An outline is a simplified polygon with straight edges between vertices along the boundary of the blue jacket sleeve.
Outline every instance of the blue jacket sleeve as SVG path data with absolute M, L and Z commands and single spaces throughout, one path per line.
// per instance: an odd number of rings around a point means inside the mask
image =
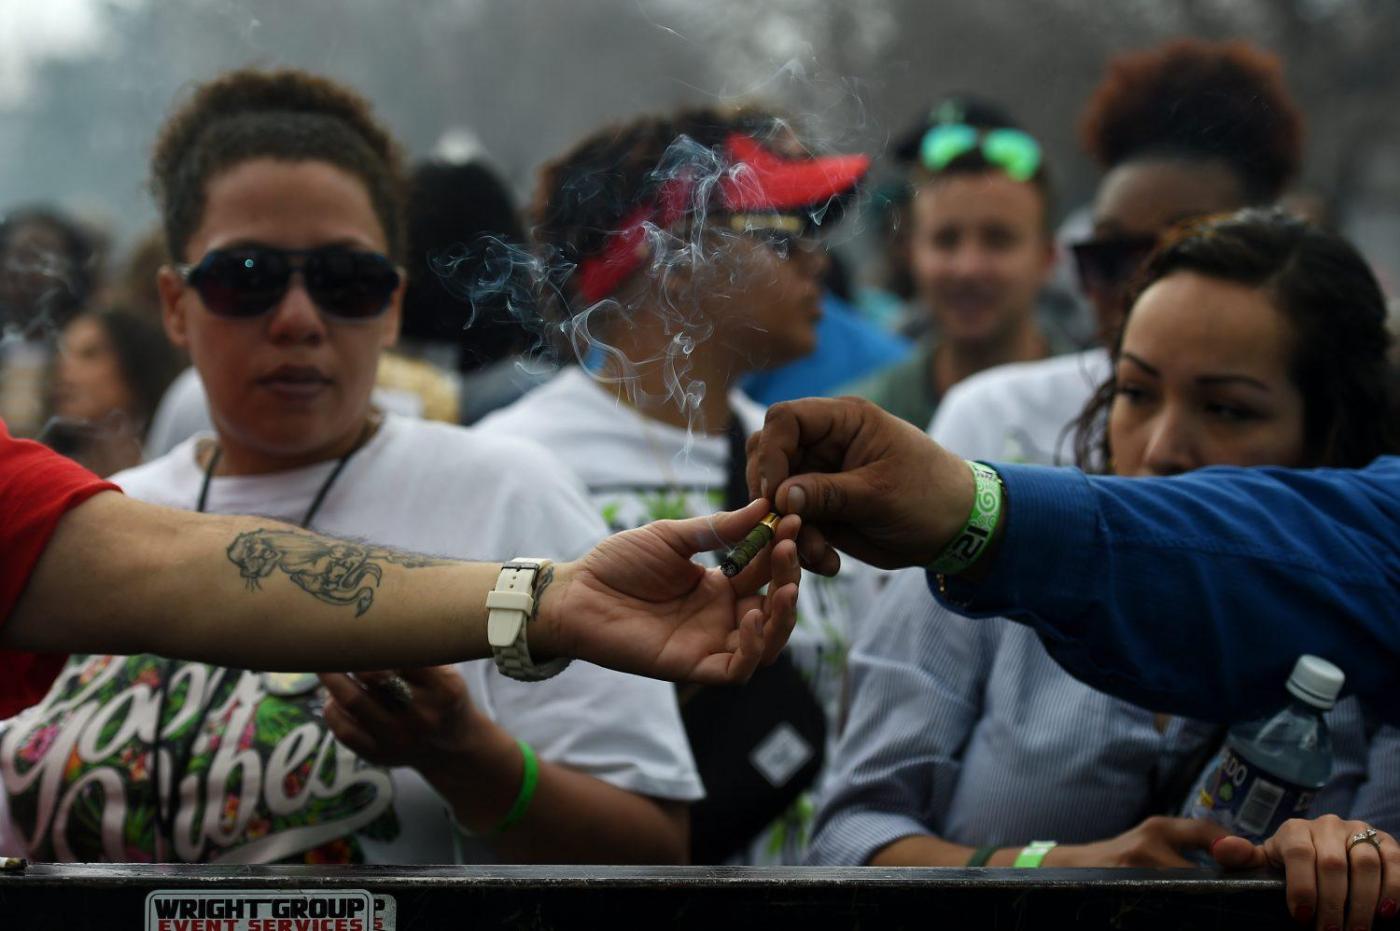
M 946 598 L 958 611 L 975 616 L 1006 615 L 1034 627 L 1055 659 L 1074 677 L 1144 707 L 1205 719 L 1235 721 L 1266 712 L 1282 702 L 1284 684 L 1297 656 L 1307 652 L 1327 658 L 1345 670 L 1348 686 L 1390 723 L 1400 723 L 1400 548 L 1400 457 L 1382 457 L 1365 470 L 1206 469 L 1167 479 L 1090 478 L 1074 470 L 999 465 L 1010 506 L 999 553 L 988 577 L 974 586 L 951 578 Z

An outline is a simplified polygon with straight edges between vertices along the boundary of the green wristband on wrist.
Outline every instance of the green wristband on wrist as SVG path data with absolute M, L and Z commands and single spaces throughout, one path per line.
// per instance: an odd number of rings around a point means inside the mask
M 964 571 L 973 565 L 990 544 L 1002 510 L 1003 490 L 1001 479 L 994 469 L 980 462 L 966 461 L 975 478 L 975 489 L 972 510 L 963 528 L 928 568 L 932 572 L 943 575 L 950 575 Z
M 498 825 L 485 834 L 474 831 L 464 826 L 449 806 L 447 814 L 453 829 L 453 843 L 457 862 L 468 862 L 464 857 L 464 852 L 460 842 L 460 837 L 474 838 L 503 833 L 521 821 L 528 811 L 537 788 L 539 776 L 539 761 L 532 747 L 521 739 L 516 741 L 521 751 L 523 760 L 523 768 L 520 788 L 511 807 Z
M 1054 841 L 1031 841 L 1017 856 L 1013 864 L 1015 868 L 1038 868 L 1047 854 L 1058 844 Z
M 966 867 L 985 867 L 990 859 L 999 848 L 994 845 L 990 845 L 977 848 L 966 863 Z
M 503 833 L 521 821 L 527 813 L 537 788 L 539 776 L 539 761 L 532 747 L 523 740 L 516 740 L 522 752 L 524 766 L 521 785 L 514 803 L 501 822 L 492 833 Z

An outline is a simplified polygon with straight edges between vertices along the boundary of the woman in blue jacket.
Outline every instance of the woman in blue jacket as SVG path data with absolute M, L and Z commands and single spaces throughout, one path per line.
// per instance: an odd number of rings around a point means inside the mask
M 1057 666 L 1046 646 L 1076 655 L 1079 670 L 1102 665 L 1097 638 L 1070 648 L 1020 627 L 972 622 L 931 604 L 917 573 L 894 584 L 852 652 L 853 706 L 813 848 L 816 861 L 906 865 L 1011 864 L 1031 837 L 1055 837 L 1063 842 L 1042 856 L 1045 865 L 1187 865 L 1181 853 L 1209 846 L 1225 832 L 1211 823 L 1150 816 L 1172 810 L 1220 733 L 1216 725 L 1162 714 L 1163 704 L 1131 704 L 1087 687 Z M 1119 476 L 1171 476 L 1210 465 L 1361 466 L 1394 447 L 1388 418 L 1384 299 L 1364 262 L 1343 240 L 1279 215 L 1247 212 L 1184 230 L 1152 258 L 1115 352 L 1114 374 L 1084 413 L 1080 451 L 1099 451 Z M 1306 870 L 1290 862 L 1290 904 L 1297 916 L 1340 921 L 1347 885 L 1323 877 L 1321 893 L 1311 865 L 1345 858 L 1347 838 L 1372 824 L 1393 829 L 1400 819 L 1400 734 L 1376 721 L 1375 710 L 1351 698 L 1330 715 L 1337 737 L 1337 765 L 1312 811 L 1340 816 L 1286 827 L 1290 849 L 1314 851 Z M 1386 884 L 1352 881 L 1352 924 L 1395 907 L 1400 870 Z M 1114 576 L 1125 601 L 1159 581 L 1154 565 L 1099 565 L 1099 574 Z M 1257 699 L 1267 705 L 1282 702 L 1286 666 Z M 1017 487 L 1011 486 L 1007 513 L 1025 517 Z M 1262 553 L 1274 535 L 1268 527 L 1255 527 Z M 1008 572 L 1001 552 L 990 565 L 993 575 Z M 1206 693 L 1221 672 L 1200 671 Z M 1254 607 L 1243 614 L 1268 627 Z M 943 580 L 957 598 L 958 580 Z

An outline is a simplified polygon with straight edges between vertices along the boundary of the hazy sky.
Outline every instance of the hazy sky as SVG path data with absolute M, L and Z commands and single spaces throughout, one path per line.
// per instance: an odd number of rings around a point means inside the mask
M 1277 51 L 1311 123 L 1304 186 L 1335 196 L 1344 227 L 1386 257 L 1400 253 L 1400 118 L 1393 115 L 1400 68 L 1390 51 L 1400 40 L 1400 1 L 1382 0 L 851 0 L 0 0 L 0 209 L 20 203 L 55 202 L 128 238 L 155 220 L 145 183 L 150 142 L 178 94 L 224 69 L 249 64 L 291 64 L 327 74 L 366 93 L 415 157 L 429 153 L 448 134 L 458 155 L 481 145 L 523 197 L 533 188 L 535 167 L 604 121 L 685 104 L 758 98 L 791 112 L 818 145 L 885 155 L 890 140 L 943 95 L 967 90 L 1006 103 L 1052 155 L 1062 208 L 1068 209 L 1092 192 L 1096 172 L 1075 138 L 1076 118 L 1111 55 L 1183 33 L 1246 39 Z M 1390 231 L 1378 238 L 1365 231 L 1371 212 Z
M 0 106 L 12 106 L 22 101 L 27 93 L 33 64 L 44 56 L 78 54 L 93 50 L 101 40 L 98 0 L 0 0 Z M 117 0 L 123 5 L 133 5 L 139 0 Z

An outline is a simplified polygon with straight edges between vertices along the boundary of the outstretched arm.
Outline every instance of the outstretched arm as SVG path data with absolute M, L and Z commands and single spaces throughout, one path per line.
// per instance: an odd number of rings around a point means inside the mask
M 1400 680 L 1391 673 L 1400 651 L 1400 458 L 1387 456 L 1361 470 L 1209 469 L 1167 478 L 1088 477 L 1073 470 L 999 465 L 1006 501 L 994 543 L 965 576 L 944 580 L 951 600 L 963 614 L 1009 616 L 1037 629 L 1054 658 L 1080 680 L 1139 705 L 1200 718 L 1235 721 L 1266 710 L 1300 653 L 1323 655 L 1346 670 L 1349 688 L 1368 699 L 1386 720 L 1400 721 Z M 800 514 L 804 521 L 799 543 L 804 561 L 819 572 L 836 571 L 838 548 L 881 567 L 928 566 L 958 533 L 972 509 L 974 482 L 966 465 L 921 433 L 870 404 L 856 399 L 805 399 L 770 407 L 764 429 L 749 440 L 749 487 L 773 496 L 779 511 Z
M 443 560 L 324 536 L 266 519 L 205 515 L 163 508 L 104 491 L 64 515 L 17 604 L 0 631 L 0 647 L 36 651 L 126 653 L 146 652 L 246 668 L 336 670 L 435 664 L 488 656 L 485 601 L 501 566 Z M 758 500 L 741 511 L 688 521 L 666 522 L 608 539 L 581 561 L 557 565 L 552 584 L 539 583 L 535 618 L 528 629 L 532 652 L 541 658 L 565 654 L 641 675 L 739 683 L 779 651 L 792 627 L 798 572 L 794 543 L 796 518 L 781 527 L 775 549 L 734 580 L 690 562 L 693 554 L 739 541 L 769 507 Z M 772 574 L 771 595 L 756 594 Z
M 1400 650 L 1400 460 L 1363 470 L 1202 469 L 1187 475 L 1158 479 L 1087 477 L 1071 470 L 999 465 L 1009 504 L 1001 547 L 976 585 L 947 579 L 947 593 L 965 614 L 1010 616 L 1036 628 L 1055 660 L 1078 678 L 1139 705 L 1204 719 L 1239 720 L 1270 710 L 1299 654 L 1323 655 L 1345 669 L 1349 688 L 1368 699 L 1382 716 L 1394 720 L 1400 705 L 1400 687 L 1390 671 Z

